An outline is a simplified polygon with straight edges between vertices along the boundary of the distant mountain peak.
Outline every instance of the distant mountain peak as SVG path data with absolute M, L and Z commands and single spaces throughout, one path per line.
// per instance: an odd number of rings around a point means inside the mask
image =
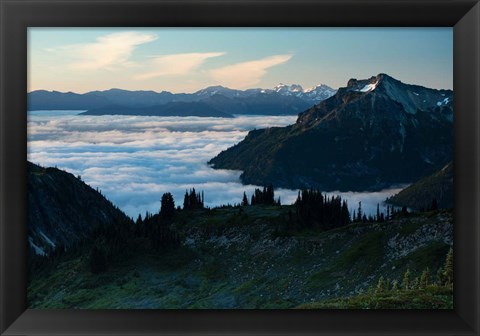
M 221 89 L 232 90 L 234 90 L 227 87 L 220 85 L 212 85 L 198 91 L 205 91 Z
M 303 93 L 304 91 L 301 85 L 297 84 L 293 84 L 289 85 L 281 83 L 278 84 L 278 85 L 273 88 L 273 90 L 280 93 L 283 92 L 284 92 Z
M 359 93 L 366 95 L 372 93 L 378 97 L 382 97 L 390 99 L 402 105 L 407 113 L 411 114 L 415 114 L 420 110 L 424 111 L 436 109 L 436 107 L 453 109 L 453 90 L 447 90 L 430 89 L 423 86 L 403 83 L 399 80 L 384 73 L 379 74 L 366 79 L 360 79 L 352 78 L 347 82 L 347 86 L 339 89 L 338 95 L 344 97 L 344 101 L 348 102 L 354 99 L 360 98 Z M 451 111 L 445 111 L 444 112 L 451 120 Z
M 391 80 L 393 78 L 383 73 L 371 77 L 367 79 L 358 80 L 355 78 L 351 78 L 347 83 L 347 88 L 351 91 L 361 92 L 366 93 L 370 92 L 374 90 L 385 81 Z
M 306 93 L 313 91 L 314 91 L 321 88 L 322 89 L 331 89 L 332 91 L 336 91 L 325 84 L 321 83 L 304 90 L 305 94 Z
M 336 91 L 330 87 L 324 84 L 320 84 L 307 89 L 303 89 L 301 85 L 297 84 L 293 84 L 289 85 L 282 83 L 280 83 L 272 89 L 275 92 L 287 96 L 295 96 L 301 98 L 310 100 L 317 103 L 330 97 L 336 93 Z
M 222 86 L 223 85 L 212 85 L 199 90 L 194 93 L 209 92 L 216 90 L 231 90 L 233 91 L 235 89 L 230 89 L 230 88 Z

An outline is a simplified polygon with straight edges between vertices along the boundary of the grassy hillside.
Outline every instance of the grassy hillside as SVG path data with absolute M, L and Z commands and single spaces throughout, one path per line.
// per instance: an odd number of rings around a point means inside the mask
M 439 171 L 429 176 L 424 178 L 404 189 L 394 196 L 387 200 L 387 202 L 398 206 L 406 206 L 410 208 L 419 210 L 422 209 L 427 210 L 432 207 L 432 201 L 435 199 L 439 208 L 453 208 L 453 164 L 449 163 Z
M 404 291 L 398 290 L 392 290 L 381 293 L 371 293 L 361 294 L 357 296 L 330 299 L 320 302 L 316 302 L 304 304 L 297 307 L 299 309 L 449 309 L 453 308 L 453 299 L 452 290 L 444 286 L 431 285 L 427 288 Z
M 290 206 L 248 206 L 241 208 L 228 207 L 210 210 L 179 211 L 172 224 L 181 235 L 181 247 L 168 252 L 154 253 L 142 248 L 144 241 L 137 239 L 131 245 L 136 246 L 126 257 L 108 265 L 107 271 L 93 275 L 88 268 L 88 257 L 86 253 L 63 257 L 52 267 L 43 270 L 32 279 L 28 286 L 28 300 L 30 308 L 257 308 L 323 308 L 327 307 L 340 308 L 430 308 L 429 290 L 422 290 L 422 300 L 414 300 L 414 305 L 405 304 L 418 295 L 413 292 L 405 292 L 392 299 L 393 294 L 377 297 L 375 305 L 367 303 L 375 298 L 365 293 L 381 278 L 400 280 L 408 268 L 413 278 L 418 277 L 425 268 L 430 267 L 432 282 L 438 268 L 442 267 L 453 240 L 452 212 L 440 211 L 408 216 L 381 223 L 361 223 L 326 232 L 300 232 L 293 235 L 282 232 Z M 433 293 L 437 308 L 452 308 L 451 290 L 441 289 Z

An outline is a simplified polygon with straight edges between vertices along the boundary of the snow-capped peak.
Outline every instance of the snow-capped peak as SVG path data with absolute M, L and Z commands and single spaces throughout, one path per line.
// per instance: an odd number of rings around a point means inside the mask
M 288 93 L 286 92 L 295 93 L 302 93 L 304 92 L 302 86 L 297 84 L 288 85 L 281 83 L 280 83 L 272 89 L 275 90 L 273 91 L 280 93 Z
M 330 90 L 335 91 L 335 90 L 331 88 L 324 84 L 319 84 L 304 90 L 304 93 L 306 93 L 318 90 L 319 89 L 326 90 Z
M 301 85 L 296 84 L 292 84 L 289 88 L 290 91 L 293 92 L 301 92 L 303 93 L 304 91 Z
M 301 98 L 312 100 L 316 102 L 326 99 L 335 94 L 336 90 L 333 89 L 324 84 L 320 84 L 307 89 L 303 89 L 301 85 L 296 84 L 288 85 L 281 83 L 273 88 L 273 91 L 283 95 L 290 96 L 295 96 Z

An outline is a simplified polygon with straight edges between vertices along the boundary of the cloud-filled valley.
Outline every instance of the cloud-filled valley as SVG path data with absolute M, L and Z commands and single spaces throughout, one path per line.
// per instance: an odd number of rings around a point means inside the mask
M 207 206 L 240 202 L 244 191 L 250 196 L 256 186 L 241 184 L 239 180 L 240 171 L 214 170 L 205 163 L 223 150 L 241 141 L 250 130 L 263 127 L 284 126 L 295 122 L 296 116 L 238 116 L 233 119 L 188 117 L 94 116 L 76 115 L 80 112 L 64 111 L 35 111 L 28 114 L 28 160 L 43 166 L 56 166 L 82 178 L 88 184 L 102 191 L 104 195 L 130 216 L 135 217 L 146 212 L 156 213 L 159 209 L 161 195 L 167 191 L 172 192 L 177 205 L 182 205 L 185 190 L 193 188 L 205 191 L 205 202 Z M 355 209 L 360 199 L 368 212 L 397 190 L 388 190 L 383 192 L 373 193 L 343 193 L 349 201 L 349 206 Z M 282 203 L 292 203 L 295 199 L 298 191 L 290 190 L 276 190 L 276 195 L 281 197 Z

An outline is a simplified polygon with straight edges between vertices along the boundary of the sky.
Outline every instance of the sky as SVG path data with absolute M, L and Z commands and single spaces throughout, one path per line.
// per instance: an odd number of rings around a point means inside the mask
M 40 89 L 82 93 L 90 91 L 117 88 L 132 90 L 145 90 L 178 92 L 193 92 L 212 85 L 220 85 L 235 89 L 259 88 L 271 88 L 280 83 L 301 85 L 307 88 L 323 83 L 335 88 L 345 86 L 350 78 L 364 79 L 382 73 L 386 73 L 406 83 L 441 89 L 453 89 L 453 28 L 447 28 L 28 28 L 28 92 Z

